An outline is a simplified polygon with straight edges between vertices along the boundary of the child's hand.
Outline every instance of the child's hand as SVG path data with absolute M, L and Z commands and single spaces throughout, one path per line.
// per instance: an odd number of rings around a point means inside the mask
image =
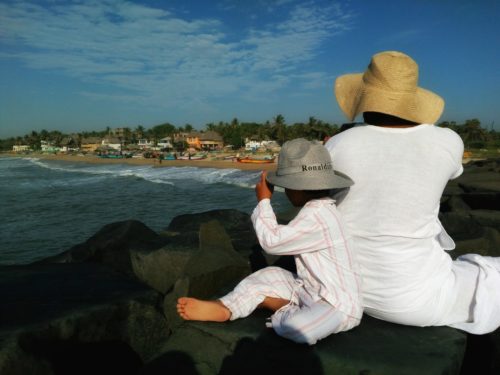
M 274 187 L 273 185 L 267 183 L 266 179 L 267 173 L 266 171 L 262 171 L 261 177 L 255 188 L 257 199 L 259 202 L 263 199 L 271 199 L 273 193 Z

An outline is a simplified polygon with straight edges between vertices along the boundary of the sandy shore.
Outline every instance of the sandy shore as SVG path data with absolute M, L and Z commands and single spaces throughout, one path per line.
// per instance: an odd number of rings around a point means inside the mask
M 213 160 L 209 159 L 197 160 L 162 160 L 160 164 L 157 159 L 134 158 L 114 159 L 102 158 L 92 155 L 87 155 L 83 156 L 60 154 L 55 155 L 51 154 L 32 153 L 28 155 L 10 154 L 4 154 L 4 156 L 27 157 L 34 157 L 42 159 L 75 162 L 82 162 L 96 164 L 119 164 L 142 165 L 150 165 L 156 167 L 184 167 L 188 166 L 192 167 L 211 168 L 251 170 L 275 170 L 277 163 L 263 164 L 255 164 L 241 163 L 229 160 Z

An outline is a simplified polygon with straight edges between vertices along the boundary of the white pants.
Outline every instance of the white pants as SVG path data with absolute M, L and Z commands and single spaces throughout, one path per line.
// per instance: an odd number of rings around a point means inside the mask
M 295 274 L 278 267 L 267 267 L 250 275 L 239 283 L 233 291 L 219 299 L 231 312 L 231 320 L 245 317 L 252 313 L 266 297 L 279 298 L 291 301 L 271 315 L 271 322 L 267 325 L 273 328 L 278 335 L 299 343 L 305 343 L 312 345 L 331 334 L 346 331 L 360 324 L 360 320 L 343 313 L 319 297 L 310 295 L 303 286 L 302 282 Z
M 383 320 L 401 324 L 421 326 L 440 326 L 447 325 L 474 334 L 486 334 L 494 331 L 500 327 L 500 257 L 481 256 L 476 254 L 466 254 L 451 262 L 451 267 L 449 272 L 443 279 L 440 284 L 430 291 L 427 301 L 419 309 L 403 312 L 385 311 L 380 309 L 365 307 L 365 312 L 370 315 Z

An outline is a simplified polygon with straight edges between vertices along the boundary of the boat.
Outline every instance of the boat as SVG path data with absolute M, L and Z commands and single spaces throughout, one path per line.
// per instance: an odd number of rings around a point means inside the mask
M 180 160 L 200 160 L 208 158 L 206 154 L 194 154 L 192 155 L 188 155 L 178 156 L 177 159 Z
M 169 154 L 171 153 L 163 155 L 161 157 L 162 160 L 177 160 L 177 156 L 173 154 Z
M 101 158 L 115 159 L 130 158 L 132 157 L 132 154 L 99 154 L 101 155 L 97 155 Z
M 246 157 L 238 157 L 236 158 L 237 162 L 244 163 L 250 163 L 261 164 L 274 163 L 276 157 L 272 156 L 268 156 L 261 158 L 254 157 L 248 156 L 244 156 Z

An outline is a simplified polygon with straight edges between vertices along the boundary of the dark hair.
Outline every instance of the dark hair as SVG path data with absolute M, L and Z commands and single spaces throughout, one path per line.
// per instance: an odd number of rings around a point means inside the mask
M 308 200 L 316 199 L 320 199 L 325 197 L 332 196 L 345 189 L 347 188 L 337 188 L 337 189 L 317 190 L 304 190 L 304 192 L 307 196 Z
M 411 126 L 420 124 L 418 123 L 401 118 L 383 113 L 377 112 L 364 112 L 363 115 L 364 122 L 371 125 L 386 125 L 390 126 L 395 125 L 409 125 Z

